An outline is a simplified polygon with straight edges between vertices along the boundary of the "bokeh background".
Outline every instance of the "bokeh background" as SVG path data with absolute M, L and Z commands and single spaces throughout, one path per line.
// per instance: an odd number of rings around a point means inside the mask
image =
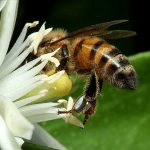
M 144 0 L 140 1 L 136 0 L 73 0 L 75 1 L 67 0 L 45 0 L 41 1 L 33 0 L 20 0 L 17 22 L 14 34 L 14 42 L 25 23 L 39 20 L 41 24 L 46 21 L 46 27 L 63 28 L 70 32 L 89 25 L 119 19 L 126 19 L 130 20 L 129 22 L 119 25 L 114 26 L 113 29 L 126 29 L 136 31 L 138 35 L 126 39 L 122 39 L 114 41 L 110 41 L 114 44 L 127 56 L 134 55 L 141 52 L 147 51 L 147 53 L 142 54 L 130 57 L 130 61 L 134 66 L 138 75 L 139 85 L 136 91 L 130 91 L 120 90 L 104 83 L 104 86 L 102 94 L 98 101 L 98 105 L 97 112 L 94 117 L 91 118 L 84 131 L 69 124 L 64 124 L 64 121 L 58 120 L 51 122 L 42 123 L 42 126 L 61 142 L 70 150 L 91 150 L 95 149 L 100 150 L 148 150 L 150 146 L 149 138 L 150 140 L 150 109 L 149 96 L 150 82 L 149 84 L 150 72 L 148 66 L 150 66 L 150 54 L 148 51 L 150 49 L 149 40 L 150 27 L 149 6 L 148 1 Z M 74 86 L 73 92 L 71 94 L 74 98 L 80 95 L 82 92 L 84 82 L 84 77 L 77 77 L 77 82 Z M 38 30 L 40 26 L 35 29 L 31 29 L 31 31 Z
M 41 24 L 46 21 L 46 26 L 49 27 L 59 28 L 63 28 L 70 32 L 83 27 L 94 24 L 113 20 L 122 19 L 126 19 L 130 20 L 129 22 L 124 24 L 115 26 L 114 29 L 124 29 L 133 30 L 137 32 L 137 36 L 130 38 L 115 41 L 111 41 L 116 45 L 127 55 L 134 54 L 142 51 L 146 51 L 150 49 L 149 42 L 150 25 L 149 16 L 149 6 L 148 1 L 144 0 L 140 1 L 134 0 L 73 0 L 45 0 L 41 1 L 31 0 L 20 0 L 19 11 L 17 21 L 18 25 L 16 26 L 15 37 L 17 37 L 17 35 L 21 30 L 23 26 L 26 22 L 31 22 L 35 20 L 39 20 Z

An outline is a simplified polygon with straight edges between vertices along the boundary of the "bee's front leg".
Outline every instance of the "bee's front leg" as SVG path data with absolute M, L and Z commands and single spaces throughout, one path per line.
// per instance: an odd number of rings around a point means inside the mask
M 62 57 L 60 61 L 60 65 L 58 66 L 57 71 L 59 71 L 64 70 L 67 64 L 69 56 L 69 52 L 66 44 L 62 45 L 61 51 L 62 49 L 61 56 Z
M 59 111 L 58 109 L 58 114 L 63 114 L 72 113 L 72 110 L 66 111 Z

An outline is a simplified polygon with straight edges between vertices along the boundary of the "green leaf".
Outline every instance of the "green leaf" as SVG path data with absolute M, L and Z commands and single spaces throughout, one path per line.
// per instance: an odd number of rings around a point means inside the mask
M 104 83 L 102 94 L 98 99 L 97 111 L 95 115 L 89 119 L 88 123 L 83 130 L 79 128 L 73 126 L 69 124 L 65 124 L 62 120 L 58 120 L 41 124 L 54 136 L 61 142 L 70 150 L 77 150 L 75 149 L 84 150 L 129 150 L 146 150 L 150 149 L 150 94 L 149 96 L 150 90 L 150 52 L 146 52 L 130 57 L 131 62 L 137 71 L 139 83 L 137 90 L 133 91 L 130 91 L 118 89 L 111 86 L 106 83 Z M 83 85 L 83 77 L 75 84 L 80 84 L 78 91 L 72 96 L 79 96 Z

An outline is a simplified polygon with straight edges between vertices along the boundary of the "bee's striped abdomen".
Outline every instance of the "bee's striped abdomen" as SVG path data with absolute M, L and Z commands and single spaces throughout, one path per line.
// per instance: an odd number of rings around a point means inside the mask
M 113 56 L 116 52 L 113 53 L 112 50 L 112 46 L 106 43 L 103 43 L 98 49 L 95 56 L 95 61 L 94 59 L 95 63 L 99 69 L 104 69 L 106 65 L 111 58 L 113 58 Z
M 102 75 L 105 79 L 107 79 L 111 77 L 112 77 L 112 76 L 119 68 L 124 67 L 129 65 L 129 62 L 127 58 L 122 54 L 121 53 L 117 48 L 112 45 L 108 44 L 109 43 L 104 43 L 104 45 L 103 43 L 97 52 L 95 58 L 95 65 L 96 63 L 98 73 Z
M 108 43 L 104 40 L 100 38 L 96 37 L 90 37 L 86 38 L 83 38 L 79 39 L 76 41 L 74 41 L 74 46 L 73 57 L 75 61 L 76 70 L 78 70 L 82 72 L 87 71 L 91 71 L 89 70 L 95 69 L 98 74 L 102 75 L 102 77 L 114 74 L 118 69 L 119 68 L 126 65 L 129 65 L 129 63 L 126 57 L 123 55 L 121 53 L 116 47 Z
M 96 53 L 99 48 L 104 42 L 104 40 L 98 40 L 100 41 L 96 42 L 91 50 L 90 55 L 90 60 L 94 60 L 95 56 Z
M 94 65 L 94 61 L 97 49 L 103 44 L 104 40 L 100 40 L 100 39 L 96 37 L 95 38 L 91 38 L 87 37 L 89 38 L 79 39 L 73 43 L 75 43 L 73 55 L 73 57 L 75 61 L 76 65 L 76 68 L 81 69 L 92 69 L 92 68 Z
M 118 59 L 115 58 L 119 55 L 122 55 L 120 51 L 116 48 L 115 47 L 110 45 L 110 51 L 108 53 L 104 54 L 106 58 L 107 57 L 108 58 L 108 62 L 106 63 L 104 67 L 105 73 L 105 74 L 110 75 L 114 74 L 120 66 Z

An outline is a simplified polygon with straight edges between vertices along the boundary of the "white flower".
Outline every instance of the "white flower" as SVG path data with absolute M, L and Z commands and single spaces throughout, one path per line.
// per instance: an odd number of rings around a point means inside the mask
M 33 142 L 46 146 L 58 149 L 64 150 L 66 148 L 56 141 L 53 137 L 49 135 L 39 126 L 35 123 L 54 119 L 63 118 L 67 121 L 71 122 L 69 118 L 72 118 L 72 116 L 68 114 L 58 115 L 59 105 L 61 103 L 42 103 L 36 104 L 36 101 L 43 97 L 52 91 L 47 88 L 43 89 L 39 88 L 42 85 L 45 84 L 49 87 L 51 87 L 61 78 L 65 75 L 65 71 L 61 71 L 49 77 L 46 75 L 39 74 L 39 73 L 47 63 L 49 60 L 57 66 L 59 65 L 59 61 L 52 56 L 60 49 L 55 50 L 53 53 L 46 54 L 20 67 L 22 63 L 31 52 L 37 53 L 37 49 L 39 44 L 45 35 L 49 33 L 53 28 L 45 29 L 45 24 L 43 24 L 39 31 L 31 34 L 25 40 L 27 29 L 36 26 L 39 22 L 28 23 L 25 25 L 21 33 L 13 47 L 8 51 L 9 44 L 11 39 L 15 23 L 17 11 L 18 4 L 18 0 L 2 0 L 0 3 L 0 11 L 2 10 L 0 21 L 0 60 L 0 134 L 0 149 L 5 150 L 20 150 L 23 143 L 23 139 L 33 140 Z M 38 87 L 39 89 L 34 93 L 35 95 L 25 97 L 27 94 Z M 54 87 L 55 91 L 59 90 L 55 87 Z M 47 139 L 44 142 L 43 139 Z
M 16 150 L 20 149 L 19 145 L 16 142 L 14 137 L 21 137 L 27 139 L 31 139 L 32 134 L 34 126 L 33 128 L 33 126 L 28 120 L 24 118 L 18 110 L 15 105 L 6 98 L 2 96 L 0 96 L 0 129 L 1 133 L 0 140 L 0 145 L 2 149 L 8 149 L 6 150 L 16 149 Z

